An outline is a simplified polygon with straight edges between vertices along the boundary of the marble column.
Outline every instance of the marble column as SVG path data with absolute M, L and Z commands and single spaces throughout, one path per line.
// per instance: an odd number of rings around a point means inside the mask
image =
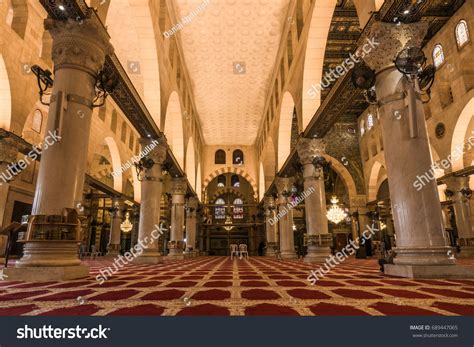
M 313 263 L 323 262 L 330 256 L 331 252 L 330 248 L 332 239 L 328 229 L 326 202 L 323 165 L 325 161 L 323 156 L 325 149 L 325 143 L 319 139 L 314 139 L 300 138 L 297 144 L 297 150 L 303 170 L 305 205 L 306 226 L 308 245 L 308 252 L 304 259 L 304 262 Z M 318 159 L 314 165 L 314 159 Z
M 436 180 L 427 181 L 419 190 L 416 184 L 418 177 L 430 171 L 432 163 L 423 105 L 415 96 L 414 87 L 394 65 L 394 61 L 401 50 L 408 47 L 421 47 L 423 39 L 427 31 L 427 23 L 397 24 L 377 22 L 372 27 L 369 37 L 374 42 L 372 51 L 364 56 L 364 60 L 376 73 L 375 91 L 377 95 L 379 118 L 384 144 L 387 174 L 391 189 L 390 194 L 397 240 L 396 255 L 393 265 L 387 265 L 385 273 L 389 275 L 417 278 L 452 277 L 465 276 L 466 269 L 454 266 L 456 260 L 451 256 L 452 252 L 444 232 Z
M 8 196 L 10 188 L 10 183 L 15 177 L 9 173 L 9 165 L 16 161 L 18 153 L 18 147 L 14 140 L 10 138 L 6 137 L 0 137 L 0 230 L 8 226 L 8 221 L 4 226 L 3 222 L 5 218 L 5 213 L 7 205 L 8 200 Z M 7 245 L 7 236 L 3 235 L 0 235 L 0 258 L 5 254 Z
M 295 251 L 294 242 L 293 219 L 293 211 L 288 198 L 290 195 L 291 189 L 295 181 L 293 177 L 289 178 L 279 177 L 275 177 L 275 183 L 278 193 L 277 206 L 278 204 L 278 211 L 277 218 L 279 222 L 280 238 L 280 251 L 282 259 L 297 259 L 297 255 Z
M 183 178 L 174 178 L 172 181 L 172 195 L 171 218 L 170 234 L 169 251 L 168 257 L 174 259 L 184 259 L 183 251 L 184 239 L 183 241 L 184 229 L 184 212 L 185 196 L 187 189 L 187 181 Z
M 121 239 L 121 226 L 123 218 L 122 210 L 124 206 L 123 201 L 119 198 L 114 198 L 112 204 L 112 215 L 110 235 L 109 243 L 108 248 L 108 255 L 116 256 L 120 253 Z
M 43 148 L 32 211 L 32 215 L 56 216 L 63 215 L 64 209 L 75 209 L 82 200 L 92 113 L 92 105 L 95 94 L 95 87 L 98 74 L 104 64 L 106 55 L 113 53 L 113 49 L 109 42 L 109 36 L 99 21 L 95 18 L 78 21 L 71 19 L 67 21 L 46 18 L 45 29 L 49 31 L 53 39 L 52 57 L 54 62 L 54 79 L 47 123 L 45 142 L 49 144 L 48 148 Z M 58 278 L 62 279 L 82 277 L 88 275 L 88 268 L 82 265 L 79 259 L 77 243 L 69 241 L 40 242 L 29 241 L 25 243 L 23 257 L 16 263 L 16 267 L 23 268 L 22 275 L 33 273 L 36 279 L 49 279 Z
M 157 140 L 149 138 L 143 138 L 139 140 L 142 148 L 148 147 L 152 149 L 144 159 L 154 163 L 149 167 L 144 169 L 141 185 L 141 195 L 140 214 L 138 236 L 138 243 L 146 243 L 147 247 L 143 249 L 143 253 L 137 256 L 134 263 L 143 264 L 156 264 L 161 261 L 160 244 L 161 237 L 157 238 L 157 233 L 153 230 L 157 230 L 160 225 L 161 205 L 161 199 L 163 187 L 162 170 L 162 165 L 166 158 L 166 147 Z
M 450 177 L 445 180 L 447 188 L 450 192 L 450 198 L 453 203 L 455 217 L 459 240 L 459 244 L 461 250 L 458 256 L 465 258 L 474 258 L 474 230 L 471 221 L 472 216 L 471 214 L 470 203 L 468 195 L 472 193 L 469 187 L 469 176 L 465 177 Z
M 275 247 L 277 247 L 277 234 L 278 222 L 276 216 L 276 211 L 275 200 L 273 196 L 269 195 L 264 197 L 265 219 L 266 243 L 266 251 L 265 256 L 275 256 Z
M 187 202 L 186 217 L 186 253 L 192 255 L 190 256 L 195 256 L 198 251 L 196 248 L 196 241 L 197 219 L 197 211 L 199 200 L 195 197 L 190 197 Z

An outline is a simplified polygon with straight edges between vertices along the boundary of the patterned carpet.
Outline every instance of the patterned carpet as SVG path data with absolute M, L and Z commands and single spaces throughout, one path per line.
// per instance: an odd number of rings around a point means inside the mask
M 101 285 L 95 279 L 100 269 L 111 265 L 111 261 L 96 261 L 86 262 L 91 268 L 89 278 L 62 282 L 26 282 L 0 281 L 0 316 L 11 315 L 47 315 L 51 316 L 88 315 L 223 315 L 273 315 L 322 315 L 474 315 L 474 280 L 415 280 L 392 278 L 379 273 L 376 260 L 364 260 L 348 259 L 313 286 L 306 280 L 311 269 L 316 269 L 316 265 L 309 265 L 296 260 L 279 262 L 272 258 L 254 257 L 247 260 L 232 260 L 222 257 L 202 257 L 180 261 L 168 262 L 157 265 L 131 265 L 123 268 Z

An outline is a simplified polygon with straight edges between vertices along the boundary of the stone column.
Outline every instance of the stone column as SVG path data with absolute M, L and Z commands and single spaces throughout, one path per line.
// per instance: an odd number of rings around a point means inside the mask
M 65 208 L 74 209 L 82 202 L 93 102 L 97 77 L 104 64 L 106 55 L 113 53 L 113 49 L 109 42 L 109 38 L 101 23 L 94 18 L 77 21 L 72 19 L 65 21 L 47 18 L 45 22 L 45 29 L 49 31 L 53 39 L 54 83 L 51 96 L 45 141 L 48 145 L 47 149 L 43 147 L 33 206 L 32 215 L 54 216 L 55 220 L 63 213 Z M 78 246 L 75 242 L 67 241 L 42 242 L 30 241 L 25 244 L 23 258 L 15 264 L 24 270 L 17 272 L 19 276 L 32 272 L 35 279 L 62 279 L 82 277 L 88 275 L 88 268 L 81 265 L 78 256 Z M 34 277 L 25 276 L 30 279 Z
M 159 144 L 157 140 L 147 138 L 140 139 L 141 148 L 152 148 L 143 160 L 150 163 L 144 169 L 141 185 L 141 200 L 138 238 L 138 242 L 146 243 L 147 245 L 142 254 L 137 256 L 134 263 L 145 264 L 158 264 L 161 260 L 161 256 L 159 244 L 160 240 L 154 231 L 158 229 L 160 224 L 161 200 L 163 186 L 162 171 L 162 165 L 166 158 L 166 148 L 163 144 Z
M 397 240 L 395 265 L 386 265 L 386 275 L 421 278 L 464 276 L 464 270 L 455 266 L 455 259 L 451 255 L 451 251 L 444 232 L 436 181 L 432 179 L 419 189 L 416 184 L 419 176 L 429 172 L 432 162 L 423 106 L 422 102 L 416 98 L 412 84 L 398 70 L 393 63 L 399 52 L 406 47 L 420 47 L 427 30 L 427 22 L 396 25 L 397 24 L 377 22 L 373 25 L 370 35 L 374 46 L 370 53 L 365 55 L 364 61 L 377 73 L 375 87 L 379 107 L 379 120 L 383 136 L 387 173 L 391 189 L 390 193 Z
M 264 197 L 265 218 L 266 244 L 266 251 L 265 256 L 275 256 L 275 248 L 277 245 L 277 234 L 278 222 L 276 216 L 276 212 L 275 199 L 270 195 Z
M 450 198 L 453 203 L 458 234 L 461 251 L 458 256 L 465 258 L 474 258 L 474 231 L 471 222 L 472 217 L 471 213 L 469 197 L 468 197 L 471 193 L 469 186 L 469 176 L 465 177 L 450 177 L 445 180 L 447 188 L 450 192 L 446 195 L 451 195 Z
M 123 218 L 122 210 L 124 206 L 120 198 L 114 198 L 112 205 L 112 215 L 110 235 L 109 243 L 108 248 L 108 255 L 116 256 L 120 253 L 121 239 L 121 226 Z
M 184 259 L 183 250 L 183 246 L 184 242 L 183 238 L 184 230 L 184 210 L 185 196 L 187 189 L 187 181 L 183 178 L 174 178 L 172 181 L 172 195 L 171 218 L 170 234 L 169 251 L 168 257 L 175 259 Z
M 14 176 L 10 174 L 8 166 L 16 161 L 18 153 L 18 148 L 16 143 L 10 138 L 0 136 L 0 230 L 8 226 L 8 223 L 3 224 L 5 217 L 6 206 L 8 201 L 8 196 L 10 188 L 10 182 L 14 180 Z M 7 245 L 7 236 L 4 235 L 0 235 L 0 258 L 5 254 Z
M 275 182 L 278 193 L 278 198 L 277 202 L 278 206 L 278 211 L 277 218 L 279 222 L 280 238 L 280 247 L 281 257 L 284 259 L 297 259 L 294 244 L 293 217 L 293 211 L 288 199 L 292 187 L 294 182 L 294 177 L 290 178 L 276 177 Z
M 190 256 L 195 256 L 198 251 L 196 248 L 196 240 L 197 218 L 197 210 L 199 201 L 196 197 L 192 197 L 188 199 L 186 214 L 186 253 L 192 255 Z
M 328 226 L 325 191 L 323 166 L 326 161 L 323 156 L 325 149 L 325 143 L 319 139 L 312 139 L 300 138 L 297 144 L 297 150 L 303 170 L 305 205 L 306 226 L 308 245 L 308 253 L 303 261 L 309 263 L 324 262 L 331 253 L 330 247 L 332 238 L 328 230 Z

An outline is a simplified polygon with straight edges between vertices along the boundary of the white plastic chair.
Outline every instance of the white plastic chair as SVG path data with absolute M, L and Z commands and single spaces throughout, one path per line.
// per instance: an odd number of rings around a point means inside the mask
M 236 244 L 230 244 L 230 256 L 232 261 L 234 254 L 237 256 L 239 256 L 239 254 L 238 245 Z
M 243 257 L 244 254 L 248 260 L 249 256 L 247 248 L 247 245 L 245 244 L 240 244 L 239 247 L 240 259 L 244 258 Z

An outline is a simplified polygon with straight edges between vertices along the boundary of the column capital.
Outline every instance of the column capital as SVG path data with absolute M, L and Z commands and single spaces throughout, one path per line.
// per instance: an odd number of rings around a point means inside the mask
M 421 47 L 422 42 L 428 30 L 428 22 L 420 22 L 405 24 L 400 24 L 381 22 L 375 22 L 372 26 L 367 38 L 367 42 L 364 41 L 363 45 L 358 51 L 358 56 L 362 57 L 369 67 L 377 71 L 377 72 L 387 67 L 394 65 L 394 61 L 397 56 L 404 48 L 413 47 Z M 373 48 L 368 52 L 364 52 L 362 48 L 369 45 Z
M 275 184 L 279 195 L 283 195 L 287 193 L 289 194 L 293 185 L 295 181 L 295 177 L 278 177 L 278 175 L 275 179 Z
M 62 68 L 71 68 L 84 70 L 95 76 L 101 70 L 105 60 L 105 56 L 112 54 L 114 50 L 110 42 L 110 38 L 106 31 L 96 18 L 88 18 L 78 21 L 73 19 L 63 20 L 59 20 L 48 18 L 44 21 L 44 28 L 49 31 L 53 39 L 52 57 L 54 62 L 54 67 L 56 71 Z
M 171 191 L 173 195 L 185 195 L 187 190 L 187 180 L 183 178 L 173 178 L 172 180 Z
M 0 138 L 0 165 L 5 164 L 7 165 L 15 161 L 16 161 L 19 150 L 19 146 L 18 143 L 13 140 L 9 138 Z
M 199 203 L 199 199 L 197 197 L 191 196 L 193 197 L 188 198 L 187 202 L 187 206 L 191 208 L 197 209 Z
M 269 195 L 265 195 L 263 201 L 264 201 L 264 205 L 265 209 L 267 209 L 271 208 L 275 206 L 275 200 L 273 196 Z
M 464 189 L 469 188 L 470 176 L 452 176 L 445 179 L 444 178 L 444 183 L 446 183 L 448 189 L 455 192 L 458 192 Z
M 322 157 L 326 150 L 326 142 L 322 139 L 300 138 L 297 143 L 297 149 L 298 155 L 300 159 L 300 162 L 304 165 L 312 164 L 315 158 Z
M 162 165 L 166 158 L 167 153 L 167 149 L 164 144 L 160 144 L 158 140 L 150 138 L 140 138 L 139 142 L 142 147 L 142 154 L 147 157 L 153 160 L 155 164 Z

